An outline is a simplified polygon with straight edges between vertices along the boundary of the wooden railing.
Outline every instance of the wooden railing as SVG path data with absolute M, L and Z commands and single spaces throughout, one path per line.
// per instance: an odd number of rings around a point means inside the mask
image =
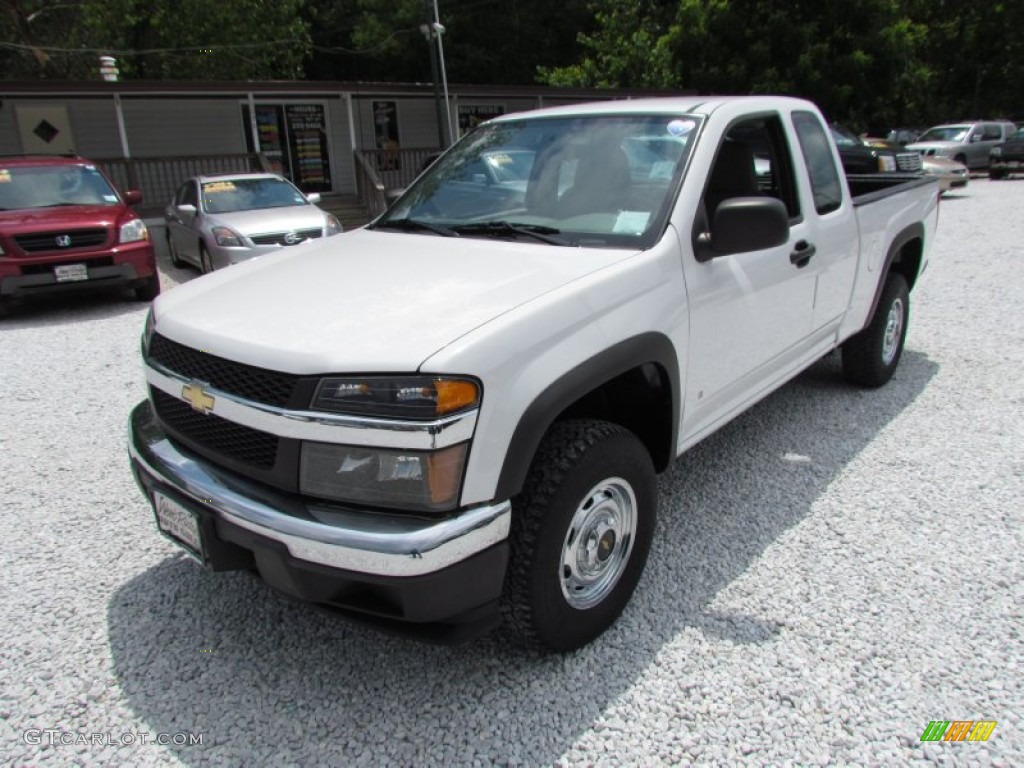
M 373 165 L 357 149 L 354 153 L 355 178 L 357 196 L 366 207 L 370 218 L 374 218 L 385 211 L 388 205 L 387 191 L 384 184 L 378 175 Z
M 189 177 L 204 174 L 231 173 L 269 170 L 264 157 L 255 153 L 239 154 L 175 156 L 147 158 L 112 158 L 93 160 L 120 190 L 137 189 L 142 190 L 144 206 L 151 207 L 163 206 L 171 201 L 177 188 Z
M 383 185 L 386 192 L 386 199 L 392 197 L 395 192 L 403 189 L 411 184 L 439 153 L 439 148 L 418 148 L 416 149 L 369 149 L 355 150 L 357 165 L 372 171 Z M 369 201 L 360 193 L 361 198 L 369 205 Z

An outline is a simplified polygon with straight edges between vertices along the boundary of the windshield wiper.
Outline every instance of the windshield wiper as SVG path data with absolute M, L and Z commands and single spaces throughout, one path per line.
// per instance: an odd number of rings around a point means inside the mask
M 452 228 L 457 232 L 465 234 L 502 236 L 521 235 L 554 245 L 565 246 L 567 242 L 548 236 L 560 234 L 560 230 L 548 226 L 518 223 L 501 220 L 490 221 L 461 225 Z
M 374 225 L 372 229 L 393 229 L 403 231 L 429 231 L 442 236 L 449 237 L 458 237 L 459 233 L 452 229 L 420 220 L 407 218 L 398 218 L 400 219 L 385 220 Z

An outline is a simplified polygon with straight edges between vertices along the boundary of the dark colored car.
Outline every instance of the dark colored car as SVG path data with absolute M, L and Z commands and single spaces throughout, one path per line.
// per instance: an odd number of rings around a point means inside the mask
M 0 315 L 6 311 L 14 299 L 118 284 L 131 287 L 139 300 L 150 301 L 160 293 L 154 250 L 145 223 L 130 206 L 141 202 L 141 193 L 131 189 L 122 196 L 99 169 L 87 159 L 70 156 L 0 156 Z
M 1000 179 L 1010 174 L 1017 174 L 1024 173 L 1024 128 L 1020 128 L 1009 137 L 1007 141 L 991 149 L 989 159 L 989 178 L 994 179 Z
M 897 144 L 876 140 L 870 145 L 854 133 L 836 124 L 831 124 L 830 128 L 841 158 L 844 170 L 848 174 L 867 174 L 885 172 L 920 173 L 922 169 L 922 162 L 919 153 L 906 150 Z

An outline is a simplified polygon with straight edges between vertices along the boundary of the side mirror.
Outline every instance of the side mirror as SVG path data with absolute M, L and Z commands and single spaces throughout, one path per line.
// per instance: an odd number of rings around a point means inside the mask
M 176 207 L 179 213 L 194 215 L 197 213 L 197 209 L 194 205 L 185 203 L 177 206 Z
M 143 199 L 142 191 L 135 189 L 130 189 L 124 191 L 124 201 L 127 205 L 131 206 L 140 204 Z
M 696 236 L 695 253 L 698 261 L 704 262 L 720 256 L 777 247 L 789 241 L 789 214 L 783 202 L 773 197 L 737 197 L 727 199 L 720 203 L 715 211 L 710 232 L 701 232 Z
M 321 194 L 316 192 L 310 193 L 305 195 L 305 196 L 309 203 L 314 204 L 321 202 Z

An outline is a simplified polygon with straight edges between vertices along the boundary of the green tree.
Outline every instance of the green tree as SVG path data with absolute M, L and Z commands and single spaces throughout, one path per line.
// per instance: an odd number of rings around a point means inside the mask
M 5 79 L 40 78 L 99 79 L 98 56 L 109 52 L 117 57 L 123 77 L 191 79 L 260 79 L 301 77 L 303 61 L 309 50 L 309 23 L 299 14 L 307 0 L 222 0 L 216 4 L 197 0 L 0 0 L 0 61 Z
M 931 122 L 954 117 L 1008 114 L 1020 109 L 1024 87 L 1024 52 L 1018 31 L 1024 21 L 1024 4 L 1004 2 L 982 5 L 964 0 L 798 0 L 784 5 L 757 0 L 645 0 L 626 5 L 614 0 L 592 0 L 597 28 L 578 37 L 582 55 L 573 65 L 539 69 L 539 79 L 550 84 L 586 86 L 652 86 L 692 90 L 701 93 L 784 93 L 812 98 L 831 116 L 858 128 L 910 122 Z
M 442 38 L 448 79 L 455 83 L 535 83 L 537 65 L 556 66 L 572 63 L 576 54 L 575 38 L 578 30 L 591 28 L 593 19 L 585 0 L 565 0 L 558 4 L 536 0 L 439 0 L 440 20 L 446 30 Z M 315 49 L 307 69 L 312 78 L 363 81 L 425 82 L 431 79 L 430 45 L 419 27 L 434 18 L 431 0 L 310 0 Z

